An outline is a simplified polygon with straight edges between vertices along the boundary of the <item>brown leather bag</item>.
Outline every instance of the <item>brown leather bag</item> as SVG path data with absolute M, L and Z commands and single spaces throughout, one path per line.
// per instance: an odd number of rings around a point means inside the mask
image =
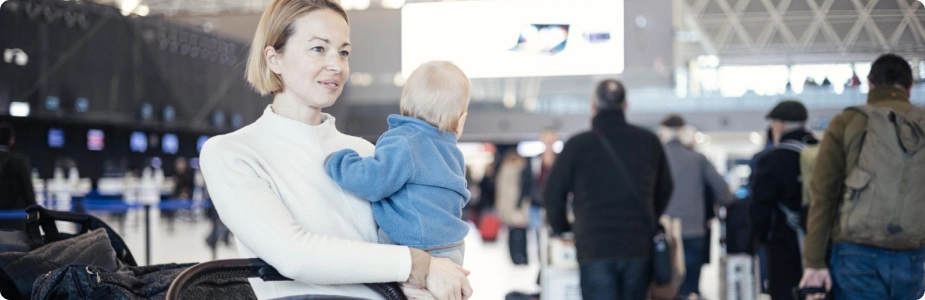
M 651 284 L 649 291 L 649 299 L 658 300 L 672 300 L 677 297 L 680 287 L 684 280 L 686 274 L 684 253 L 683 248 L 683 240 L 681 237 L 681 221 L 677 218 L 670 218 L 669 216 L 663 215 L 659 220 L 665 228 L 666 235 L 668 236 L 669 252 L 671 257 L 672 273 L 672 279 L 668 284 L 662 285 Z

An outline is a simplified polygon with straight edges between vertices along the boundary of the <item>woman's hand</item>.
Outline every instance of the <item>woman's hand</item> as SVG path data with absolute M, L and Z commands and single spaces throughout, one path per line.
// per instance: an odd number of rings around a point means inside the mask
M 472 289 L 466 277 L 471 273 L 450 260 L 445 258 L 432 257 L 430 262 L 429 271 L 426 280 L 426 288 L 437 300 L 466 300 L 470 298 L 472 294 Z

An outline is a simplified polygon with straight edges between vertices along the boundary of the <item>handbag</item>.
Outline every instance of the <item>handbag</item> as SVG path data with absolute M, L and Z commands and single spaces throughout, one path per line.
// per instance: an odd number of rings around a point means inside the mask
M 662 285 L 651 284 L 649 290 L 649 299 L 654 300 L 672 300 L 677 299 L 680 287 L 685 279 L 686 271 L 683 240 L 681 236 L 681 220 L 678 218 L 673 218 L 667 215 L 662 215 L 659 221 L 665 228 L 669 246 L 672 266 L 672 279 L 670 283 Z M 699 271 L 699 267 L 691 271 Z
M 650 232 L 653 237 L 652 242 L 651 262 L 652 268 L 652 281 L 657 285 L 664 285 L 672 282 L 672 263 L 670 250 L 665 229 L 662 225 L 655 221 L 653 216 L 645 208 L 641 198 L 636 191 L 632 183 L 627 185 L 630 194 L 638 201 L 634 201 L 645 221 Z M 601 132 L 595 130 L 594 133 L 597 137 L 607 153 L 616 166 L 616 173 L 620 180 L 626 182 L 631 182 L 631 178 L 624 164 L 611 144 Z

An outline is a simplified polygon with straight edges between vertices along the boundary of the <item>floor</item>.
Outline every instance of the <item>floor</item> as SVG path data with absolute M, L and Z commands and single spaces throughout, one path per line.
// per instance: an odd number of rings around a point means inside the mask
M 529 244 L 531 256 L 529 266 L 515 266 L 511 261 L 508 250 L 506 230 L 501 230 L 498 240 L 494 242 L 483 242 L 474 228 L 466 239 L 467 247 L 464 267 L 471 271 L 470 282 L 474 290 L 473 299 L 502 300 L 506 294 L 512 291 L 519 291 L 531 293 L 540 291 L 536 281 L 540 267 L 536 255 L 535 245 L 531 239 Z M 196 221 L 189 214 L 181 214 L 181 219 L 176 221 L 173 232 L 168 231 L 166 224 L 153 211 L 151 237 L 151 264 L 197 262 L 212 260 L 212 253 L 205 242 L 205 238 L 211 229 L 211 224 L 205 219 Z M 117 230 L 124 239 L 141 265 L 145 262 L 144 218 L 142 214 L 128 216 L 123 224 L 110 216 L 100 216 Z M 718 251 L 714 251 L 713 263 L 703 268 L 701 289 L 707 299 L 718 299 L 718 272 L 716 266 Z M 233 245 L 220 244 L 216 253 L 218 259 L 237 258 L 237 253 Z M 714 236 L 713 245 L 718 245 L 718 240 Z

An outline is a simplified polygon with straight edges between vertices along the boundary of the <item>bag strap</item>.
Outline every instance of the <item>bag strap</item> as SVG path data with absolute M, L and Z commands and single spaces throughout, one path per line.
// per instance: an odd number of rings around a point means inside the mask
M 39 247 L 44 246 L 44 243 L 39 227 L 40 226 L 38 220 L 40 216 L 37 211 L 27 211 L 27 220 L 25 232 L 27 234 L 30 244 L 30 248 L 35 249 Z
M 90 228 L 91 218 L 89 215 L 67 212 L 49 210 L 39 205 L 33 205 L 26 208 L 27 216 L 27 231 L 33 243 L 40 246 L 44 244 L 41 232 L 39 230 L 40 226 L 45 235 L 50 240 L 61 240 L 61 235 L 55 223 L 57 221 L 71 222 L 79 225 L 79 229 L 78 233 L 81 234 L 88 232 Z
M 800 153 L 807 147 L 807 144 L 794 140 L 786 140 L 782 142 L 781 142 L 779 146 L 778 147 L 783 149 L 790 150 L 795 152 Z
M 800 219 L 800 214 L 788 208 L 787 206 L 780 202 L 778 202 L 777 206 L 780 211 L 784 214 L 786 219 L 785 222 L 787 226 L 794 230 L 797 236 L 800 253 L 803 253 L 804 245 L 804 240 L 806 233 L 804 229 L 799 225 Z
M 634 202 L 646 222 L 648 228 L 653 235 L 658 233 L 658 229 L 657 225 L 650 214 L 648 210 L 644 209 L 645 206 L 641 203 L 642 199 L 637 193 L 627 169 L 623 161 L 619 156 L 611 144 L 606 138 L 603 133 L 597 130 L 591 131 L 594 133 L 617 168 L 616 173 L 620 180 L 627 183 L 627 189 L 632 197 L 638 200 Z
M 856 105 L 858 106 L 853 106 L 845 108 L 844 111 L 854 111 L 859 113 L 869 118 L 870 115 L 873 114 L 874 109 L 872 106 L 868 105 Z
M 896 120 L 895 124 L 899 140 L 902 147 L 907 153 L 914 154 L 916 153 L 925 147 L 925 130 L 922 126 L 925 122 L 925 109 L 912 105 L 908 111 L 903 115 L 896 114 L 895 118 Z

